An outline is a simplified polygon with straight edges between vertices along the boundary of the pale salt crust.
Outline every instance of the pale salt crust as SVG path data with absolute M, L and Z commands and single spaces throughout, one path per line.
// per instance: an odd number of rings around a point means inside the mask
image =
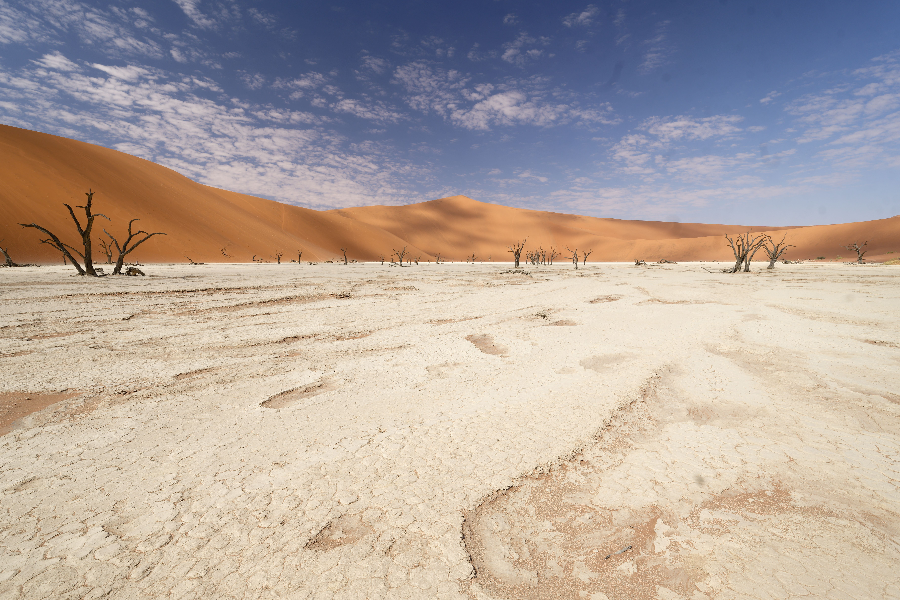
M 647 266 L 609 265 L 526 267 L 527 276 L 500 265 L 427 265 L 399 268 L 375 264 L 146 266 L 149 277 L 85 280 L 60 267 L 0 269 L 0 393 L 78 391 L 83 393 L 24 418 L 0 442 L 0 598 L 646 598 L 900 598 L 900 328 L 900 267 L 784 265 L 746 275 L 715 274 L 716 264 Z

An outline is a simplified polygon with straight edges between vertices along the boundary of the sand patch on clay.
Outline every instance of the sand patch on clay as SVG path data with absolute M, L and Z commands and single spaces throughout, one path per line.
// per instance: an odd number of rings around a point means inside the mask
M 57 393 L 26 393 L 12 392 L 0 393 L 0 435 L 4 435 L 10 431 L 16 421 L 31 414 L 42 410 L 56 403 L 78 396 L 80 392 L 65 391 Z
M 506 356 L 508 352 L 508 348 L 500 344 L 496 344 L 492 335 L 488 334 L 473 334 L 466 336 L 466 339 L 482 352 L 486 354 L 501 356 Z

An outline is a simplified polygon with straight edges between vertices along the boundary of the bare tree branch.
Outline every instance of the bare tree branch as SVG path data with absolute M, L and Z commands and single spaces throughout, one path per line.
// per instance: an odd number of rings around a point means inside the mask
M 844 247 L 849 250 L 854 250 L 857 254 L 857 264 L 863 264 L 865 261 L 863 255 L 869 251 L 864 251 L 863 248 L 867 245 L 867 241 L 861 246 L 859 246 L 858 243 L 853 243 Z
M 576 271 L 578 268 L 578 264 L 579 260 L 578 256 L 578 252 L 577 248 L 574 250 L 570 249 L 567 245 L 566 249 L 569 251 L 570 255 L 568 258 L 574 263 Z
M 793 245 L 785 244 L 786 236 L 786 232 L 781 241 L 777 243 L 769 236 L 767 236 L 767 240 L 764 249 L 770 261 L 767 269 L 774 269 L 777 261 L 786 251 L 788 247 L 794 247 Z
M 0 251 L 3 255 L 5 259 L 5 267 L 18 267 L 22 266 L 12 260 L 8 252 L 8 245 L 7 248 L 0 247 Z
M 135 218 L 130 221 L 128 225 L 128 237 L 121 246 L 114 236 L 104 229 L 107 236 L 111 239 L 119 254 L 113 273 L 113 275 L 120 275 L 124 262 L 126 256 L 147 240 L 156 235 L 166 235 L 165 233 L 157 232 L 151 233 L 141 230 L 132 233 L 132 224 L 139 219 Z M 132 240 L 140 235 L 146 236 L 137 241 L 131 245 Z M 192 259 L 187 259 L 193 264 Z
M 516 242 L 508 248 L 508 252 L 513 253 L 514 255 L 514 262 L 515 268 L 519 268 L 520 259 L 522 251 L 527 240 L 527 238 L 520 242 Z

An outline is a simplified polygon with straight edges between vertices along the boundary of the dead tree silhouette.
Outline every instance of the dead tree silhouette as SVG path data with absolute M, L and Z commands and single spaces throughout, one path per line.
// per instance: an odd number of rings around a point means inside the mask
M 407 253 L 408 253 L 407 248 L 405 245 L 400 251 L 399 251 L 395 249 L 393 251 L 396 256 L 401 267 L 403 266 L 403 260 Z
M 165 233 L 157 232 L 151 233 L 141 230 L 132 233 L 132 224 L 139 219 L 133 219 L 129 222 L 128 229 L 128 235 L 124 242 L 121 246 L 115 237 L 104 229 L 104 231 L 111 240 L 119 254 L 113 271 L 113 275 L 121 274 L 122 267 L 126 256 L 147 240 L 156 235 L 166 235 Z M 141 235 L 145 236 L 131 244 L 135 238 Z M 188 259 L 193 264 L 199 264 L 192 261 Z
M 863 256 L 869 251 L 864 251 L 863 248 L 867 245 L 867 241 L 861 246 L 859 246 L 858 243 L 853 243 L 844 247 L 849 250 L 854 250 L 857 254 L 857 264 L 862 264 L 865 262 Z
M 725 236 L 729 245 L 733 251 L 735 259 L 735 266 L 731 269 L 724 270 L 724 272 L 733 273 L 741 272 L 741 265 L 744 264 L 743 272 L 750 272 L 750 264 L 756 252 L 761 248 L 765 246 L 768 238 L 764 233 L 754 237 L 751 232 L 738 235 L 733 241 L 726 233 Z
M 99 238 L 98 241 L 100 245 L 103 252 L 107 256 L 106 264 L 112 264 L 112 259 L 113 249 L 111 245 L 101 238 Z
M 507 251 L 514 254 L 514 264 L 515 268 L 519 268 L 521 254 L 525 244 L 528 238 L 520 242 L 514 243 Z
M 27 224 L 19 224 L 23 227 L 38 229 L 50 237 L 40 241 L 49 245 L 60 251 L 64 257 L 69 259 L 80 275 L 99 276 L 93 265 L 92 252 L 91 234 L 95 218 L 99 216 L 109 220 L 106 215 L 92 212 L 92 201 L 94 193 L 90 190 L 86 194 L 88 203 L 75 207 L 84 209 L 86 222 L 83 228 L 70 204 L 63 203 L 75 224 L 83 246 L 83 253 L 73 247 L 61 241 L 59 237 L 44 227 L 35 223 Z M 83 266 L 74 256 L 79 255 L 84 262 Z
M 16 263 L 12 260 L 8 252 L 8 245 L 6 248 L 0 247 L 0 251 L 3 255 L 5 259 L 5 265 L 3 266 L 10 267 L 17 267 L 24 266 Z
M 777 261 L 786 251 L 788 247 L 794 247 L 793 245 L 785 244 L 786 236 L 785 233 L 781 241 L 777 243 L 769 235 L 764 249 L 770 261 L 767 269 L 774 269 Z
M 578 266 L 579 260 L 577 247 L 575 250 L 573 250 L 567 247 L 565 248 L 570 252 L 570 256 L 568 258 L 574 263 L 576 271 L 578 268 Z

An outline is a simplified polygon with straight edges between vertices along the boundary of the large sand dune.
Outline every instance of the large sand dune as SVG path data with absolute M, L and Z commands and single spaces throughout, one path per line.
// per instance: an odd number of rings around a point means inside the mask
M 39 222 L 74 244 L 74 230 L 62 203 L 81 204 L 88 189 L 95 191 L 95 210 L 112 218 L 112 223 L 97 221 L 115 235 L 122 235 L 130 219 L 138 217 L 141 228 L 168 234 L 148 242 L 130 257 L 145 262 L 186 262 L 188 258 L 204 262 L 250 262 L 254 256 L 273 262 L 278 251 L 288 260 L 302 250 L 304 259 L 327 260 L 341 256 L 341 248 L 347 248 L 350 259 L 374 260 L 406 245 L 412 256 L 431 261 L 437 256 L 459 262 L 474 253 L 478 261 L 509 260 L 508 245 L 527 237 L 526 249 L 545 248 L 593 250 L 590 261 L 661 260 L 717 260 L 731 257 L 721 234 L 745 231 L 750 226 L 628 221 L 525 210 L 482 203 L 462 195 L 400 207 L 373 206 L 330 211 L 316 211 L 201 185 L 165 167 L 116 151 L 78 141 L 0 125 L 0 239 L 18 262 L 59 263 L 59 253 L 40 242 L 40 233 L 19 227 L 18 223 Z M 846 243 L 869 241 L 869 258 L 893 257 L 886 253 L 900 250 L 900 217 L 870 222 L 785 229 L 789 241 L 795 245 L 785 257 L 800 258 L 847 256 Z M 775 230 L 757 224 L 755 231 Z

